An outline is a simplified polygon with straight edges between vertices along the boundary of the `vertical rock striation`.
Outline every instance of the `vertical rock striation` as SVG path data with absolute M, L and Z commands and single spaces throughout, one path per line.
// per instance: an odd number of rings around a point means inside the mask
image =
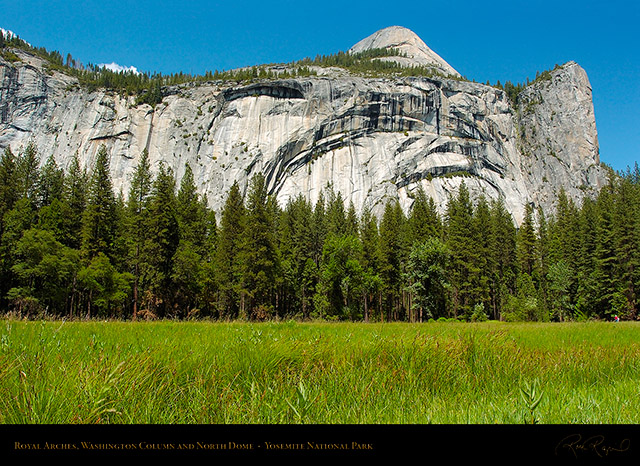
M 212 208 L 219 212 L 234 180 L 245 188 L 253 173 L 264 172 L 271 193 L 282 203 L 301 193 L 314 202 L 329 183 L 360 210 L 367 205 L 380 214 L 387 199 L 397 198 L 408 211 L 415 191 L 421 185 L 444 212 L 448 198 L 464 181 L 473 194 L 483 193 L 491 198 L 502 197 L 517 223 L 521 221 L 526 203 L 550 207 L 561 185 L 574 200 L 599 189 L 606 177 L 599 165 L 597 135 L 590 87 L 585 71 L 573 62 L 551 71 L 550 79 L 538 80 L 522 92 L 516 108 L 502 91 L 485 85 L 441 77 L 368 78 L 324 71 L 317 77 L 264 81 L 232 86 L 221 82 L 165 88 L 163 102 L 154 107 L 136 104 L 134 98 L 102 90 L 91 92 L 81 87 L 73 77 L 47 70 L 40 59 L 16 50 L 21 61 L 10 63 L 0 58 L 0 148 L 9 146 L 16 152 L 31 140 L 36 144 L 43 159 L 53 154 L 60 166 L 67 168 L 75 151 L 90 168 L 101 144 L 109 149 L 114 187 L 125 192 L 142 151 L 147 148 L 152 164 L 166 163 L 180 179 L 188 162 L 201 193 L 206 193 Z M 449 76 L 458 73 L 432 51 L 411 31 L 393 27 L 375 34 L 352 47 L 352 52 L 387 47 L 402 49 L 404 57 L 394 57 L 418 64 L 430 64 Z

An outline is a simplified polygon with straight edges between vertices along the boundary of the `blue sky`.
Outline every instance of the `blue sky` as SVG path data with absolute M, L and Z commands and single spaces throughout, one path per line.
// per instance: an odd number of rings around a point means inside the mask
M 240 0 L 234 2 L 149 0 L 79 1 L 39 0 L 0 0 L 0 27 L 11 30 L 30 43 L 67 54 L 86 64 L 115 63 L 145 71 L 202 73 L 208 70 L 223 70 L 264 63 L 285 62 L 348 49 L 359 40 L 386 26 L 399 25 L 412 29 L 437 53 L 467 78 L 482 82 L 522 82 L 539 72 L 571 60 L 578 62 L 587 72 L 592 86 L 602 161 L 621 171 L 640 159 L 640 2 L 629 0 L 590 1 L 530 0 L 523 2 L 499 0 L 485 2 L 461 0 L 456 2 L 434 1 L 394 2 L 373 0 L 306 2 L 284 0 L 271 2 Z

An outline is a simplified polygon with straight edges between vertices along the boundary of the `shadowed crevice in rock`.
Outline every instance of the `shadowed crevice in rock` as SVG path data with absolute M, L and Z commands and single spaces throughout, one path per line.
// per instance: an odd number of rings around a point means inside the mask
M 301 86 L 294 82 L 275 82 L 273 83 L 264 83 L 254 84 L 235 89 L 226 90 L 223 94 L 225 99 L 228 103 L 239 98 L 265 96 L 282 99 L 305 99 Z
M 33 140 L 42 158 L 53 155 L 60 167 L 67 169 L 76 151 L 89 170 L 100 145 L 105 144 L 110 154 L 114 190 L 126 192 L 141 153 L 147 148 L 152 168 L 164 163 L 180 179 L 189 163 L 200 193 L 206 194 L 211 208 L 220 213 L 230 187 L 236 180 L 244 190 L 253 174 L 263 171 L 269 191 L 281 205 L 301 194 L 314 204 L 328 183 L 359 211 L 368 206 L 380 216 L 386 200 L 396 198 L 407 212 L 414 192 L 421 186 L 443 213 L 449 197 L 465 181 L 473 196 L 502 197 L 509 212 L 518 224 L 528 203 L 551 209 L 560 186 L 576 201 L 597 191 L 607 180 L 599 164 L 597 134 L 589 81 L 583 69 L 571 62 L 550 72 L 549 79 L 531 84 L 522 92 L 519 106 L 511 103 L 503 91 L 481 84 L 441 77 L 369 77 L 353 75 L 344 70 L 316 68 L 321 75 L 241 84 L 218 82 L 163 87 L 163 101 L 154 106 L 136 103 L 135 97 L 100 89 L 89 92 L 74 78 L 56 71 L 47 71 L 42 60 L 19 51 L 21 62 L 9 63 L 0 56 L 0 150 L 9 147 L 16 152 Z M 360 46 L 396 46 L 404 49 L 404 60 L 433 60 L 410 31 L 394 28 Z M 398 33 L 404 39 L 390 41 Z

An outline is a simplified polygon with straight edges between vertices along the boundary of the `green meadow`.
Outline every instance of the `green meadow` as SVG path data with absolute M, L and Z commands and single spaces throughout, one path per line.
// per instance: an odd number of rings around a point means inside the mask
M 82 423 L 203 424 L 237 423 L 410 424 L 638 423 L 640 410 L 640 323 L 504 323 L 352 324 L 283 322 L 279 323 L 140 322 L 81 322 L 1 320 L 0 325 L 0 424 Z

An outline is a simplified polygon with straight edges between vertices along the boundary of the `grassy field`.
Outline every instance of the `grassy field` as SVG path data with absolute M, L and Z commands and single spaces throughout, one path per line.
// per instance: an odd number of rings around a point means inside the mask
M 640 323 L 515 324 L 497 323 L 468 324 L 448 323 L 413 324 L 239 323 L 145 322 L 29 322 L 0 320 L 0 423 L 198 423 L 324 423 L 514 424 L 529 423 L 638 423 L 640 419 Z

